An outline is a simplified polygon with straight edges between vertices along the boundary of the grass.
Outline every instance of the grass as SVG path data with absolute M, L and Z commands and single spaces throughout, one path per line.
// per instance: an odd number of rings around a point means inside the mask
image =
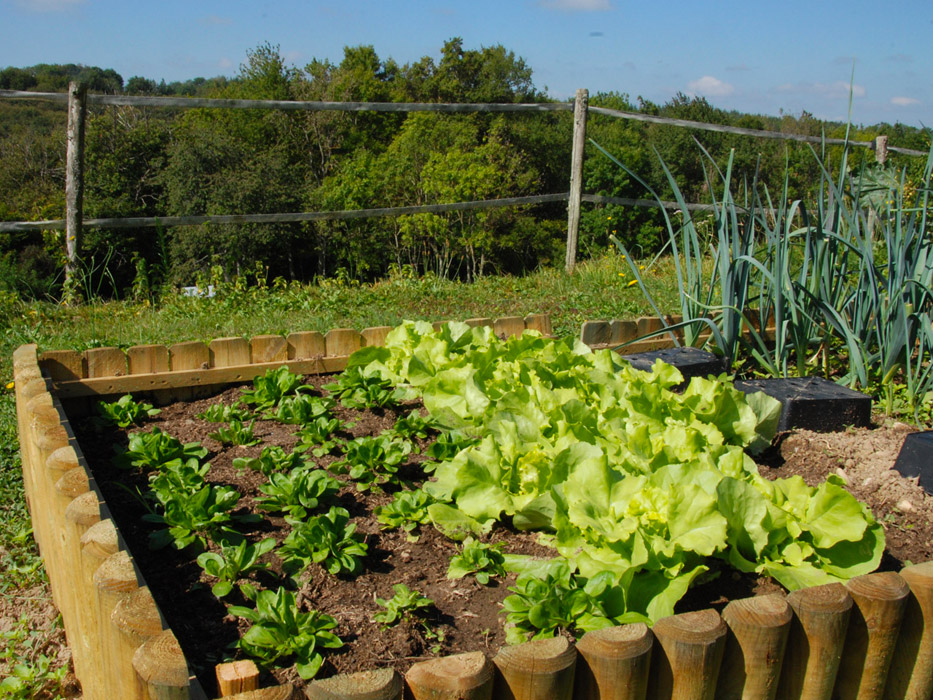
M 32 533 L 24 497 L 12 387 L 12 353 L 21 344 L 36 343 L 40 351 L 175 342 L 264 334 L 284 334 L 295 331 L 395 325 L 404 320 L 452 320 L 549 313 L 556 336 L 578 336 L 583 321 L 593 319 L 628 319 L 653 313 L 637 286 L 631 286 L 627 266 L 620 256 L 614 254 L 580 264 L 569 278 L 560 269 L 544 269 L 525 277 L 485 277 L 471 284 L 401 275 L 369 285 L 338 284 L 330 281 L 320 284 L 267 284 L 260 278 L 251 285 L 217 283 L 218 294 L 211 299 L 168 294 L 158 306 L 127 301 L 95 302 L 72 308 L 46 302 L 23 303 L 0 294 L 0 392 L 0 589 L 9 604 L 0 613 L 14 609 L 14 597 L 25 588 L 50 601 L 50 594 Z M 11 633 L 0 638 L 0 677 L 11 676 L 17 668 L 23 682 L 9 692 L 0 687 L 0 698 L 63 698 L 66 655 L 51 653 L 51 647 L 65 645 L 60 625 L 50 627 L 42 620 L 26 615 L 10 620 Z M 661 260 L 640 273 L 657 300 L 667 311 L 678 308 L 670 260 Z M 42 654 L 36 650 L 41 637 Z

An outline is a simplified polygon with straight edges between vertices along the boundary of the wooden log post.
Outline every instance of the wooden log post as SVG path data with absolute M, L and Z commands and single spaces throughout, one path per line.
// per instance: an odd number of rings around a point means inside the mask
M 66 180 L 65 185 L 66 217 L 65 242 L 66 254 L 64 299 L 66 303 L 77 303 L 80 296 L 80 263 L 79 254 L 82 238 L 84 179 L 84 147 L 87 106 L 87 84 L 71 82 L 68 88 L 68 111 L 66 157 Z
M 190 675 L 182 650 L 171 630 L 165 630 L 141 645 L 136 651 L 133 658 L 133 666 L 140 677 L 140 682 L 146 686 L 149 700 L 189 700 L 192 696 L 189 679 Z
M 470 652 L 420 662 L 413 665 L 406 674 L 405 679 L 410 693 L 414 700 L 490 700 L 492 696 L 494 673 L 493 665 L 482 652 Z
M 125 596 L 115 605 L 111 618 L 114 631 L 111 648 L 111 657 L 108 665 L 113 668 L 112 678 L 114 685 L 111 692 L 123 700 L 147 700 L 147 689 L 133 667 L 133 658 L 137 649 L 143 644 L 161 633 L 163 629 L 161 616 L 148 587 L 140 587 Z
M 351 355 L 362 347 L 362 335 L 354 329 L 340 328 L 328 331 L 324 336 L 325 346 L 325 355 L 328 357 L 342 357 Z
M 715 610 L 708 609 L 663 618 L 654 624 L 653 631 L 658 643 L 654 649 L 649 680 L 648 698 L 663 700 L 670 698 L 674 700 L 713 700 L 725 645 L 727 627 Z
M 288 358 L 288 346 L 285 337 L 278 335 L 261 335 L 254 336 L 249 340 L 251 362 L 255 364 L 277 362 L 285 362 Z
M 568 275 L 573 272 L 577 255 L 578 239 L 581 210 L 584 153 L 586 140 L 586 129 L 588 105 L 588 91 L 584 89 L 578 89 L 575 96 L 573 126 L 571 170 L 570 186 L 568 204 L 568 228 L 565 261 L 565 270 Z
M 70 542 L 75 538 L 83 544 L 79 566 L 75 571 L 70 583 L 74 590 L 79 622 L 76 634 L 69 634 L 69 642 L 72 647 L 76 674 L 84 687 L 86 698 L 98 697 L 93 694 L 99 687 L 103 670 L 100 647 L 97 643 L 96 591 L 93 582 L 93 573 L 103 560 L 98 556 L 89 561 L 83 539 L 89 530 L 101 521 L 100 503 L 96 493 L 90 490 L 74 498 L 65 510 L 67 537 Z M 116 550 L 116 532 L 114 528 L 113 538 L 113 554 Z
M 288 684 L 238 693 L 234 695 L 228 696 L 228 700 L 305 700 L 306 696 L 293 686 Z
M 525 320 L 521 317 L 513 316 L 511 317 L 504 317 L 495 319 L 493 326 L 494 332 L 497 337 L 504 340 L 513 337 L 517 337 L 521 336 L 525 329 Z
M 576 646 L 579 656 L 577 665 L 574 700 L 644 700 L 646 696 L 654 635 L 645 624 L 637 623 L 598 630 L 586 633 Z
M 573 696 L 577 651 L 564 637 L 557 636 L 549 639 L 528 642 L 515 646 L 502 648 L 492 660 L 497 669 L 493 694 L 495 698 L 505 700 L 537 700 L 544 698 L 551 700 L 571 700 Z
M 886 687 L 885 699 L 923 700 L 933 697 L 933 561 L 906 567 L 900 573 L 910 589 L 903 620 Z
M 105 688 L 118 688 L 124 673 L 115 661 L 114 651 L 118 648 L 116 631 L 112 623 L 111 618 L 118 603 L 128 595 L 139 588 L 139 584 L 134 565 L 127 550 L 120 550 L 105 560 L 94 574 L 94 581 L 97 591 L 98 628 L 96 634 L 98 640 L 97 653 L 108 657 L 104 678 Z
M 793 614 L 784 596 L 779 594 L 730 601 L 721 615 L 729 630 L 716 695 L 717 699 L 770 700 L 776 697 L 787 639 Z
M 309 700 L 402 700 L 403 686 L 402 678 L 392 669 L 381 669 L 340 675 L 310 683 L 304 691 Z
M 546 314 L 530 314 L 524 318 L 525 324 L 527 330 L 534 330 L 545 336 L 550 336 L 553 332 L 550 316 Z
M 796 615 L 792 622 L 779 685 L 779 697 L 791 700 L 827 700 L 831 698 L 840 662 L 853 601 L 846 588 L 842 584 L 835 583 L 793 591 L 786 600 Z
M 255 663 L 250 660 L 239 660 L 217 665 L 215 670 L 220 697 L 226 697 L 247 691 L 258 690 L 259 670 Z
M 390 326 L 380 326 L 376 327 L 371 327 L 361 330 L 362 347 L 379 346 L 384 346 L 387 335 L 394 329 Z
M 854 603 L 833 696 L 845 700 L 870 700 L 882 698 L 909 592 L 908 584 L 896 572 L 879 572 L 853 578 L 845 584 Z

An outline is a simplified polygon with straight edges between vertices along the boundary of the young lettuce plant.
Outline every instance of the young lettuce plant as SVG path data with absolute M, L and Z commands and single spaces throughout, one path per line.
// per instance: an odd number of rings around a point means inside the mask
M 382 432 L 392 437 L 409 440 L 420 439 L 426 439 L 435 428 L 434 422 L 430 416 L 425 417 L 421 415 L 417 409 L 412 409 L 408 414 L 398 419 L 391 429 Z
M 150 534 L 150 546 L 154 549 L 160 549 L 169 544 L 180 550 L 197 543 L 201 548 L 205 547 L 208 538 L 216 539 L 221 535 L 235 540 L 242 535 L 230 526 L 233 521 L 230 511 L 237 505 L 240 495 L 234 488 L 206 485 L 194 493 L 172 492 L 162 504 L 163 513 L 150 513 L 143 516 L 144 521 L 168 526 Z
M 385 505 L 376 507 L 374 511 L 378 522 L 382 524 L 384 529 L 402 528 L 406 533 L 408 541 L 415 542 L 420 538 L 416 533 L 420 525 L 429 524 L 431 520 L 428 508 L 434 501 L 428 494 L 421 490 L 401 491 L 396 493 L 392 501 Z
M 129 438 L 129 446 L 124 450 L 116 448 L 117 452 L 113 460 L 115 465 L 124 468 L 136 467 L 149 470 L 158 468 L 162 465 L 173 460 L 178 459 L 185 461 L 192 458 L 201 459 L 207 456 L 208 451 L 198 443 L 189 443 L 183 444 L 175 438 L 157 428 L 148 433 L 130 433 Z
M 97 408 L 100 418 L 103 423 L 123 428 L 127 428 L 133 425 L 138 425 L 143 419 L 156 416 L 161 412 L 148 403 L 135 401 L 130 393 L 113 402 L 98 401 Z
M 197 563 L 207 574 L 219 580 L 212 587 L 212 593 L 218 598 L 223 598 L 231 592 L 236 581 L 250 572 L 269 569 L 269 564 L 258 561 L 260 557 L 274 549 L 276 543 L 274 538 L 266 538 L 255 544 L 250 544 L 244 539 L 238 544 L 230 545 L 226 543 L 221 543 L 221 553 L 205 552 L 198 556 Z
M 362 559 L 368 553 L 368 546 L 356 532 L 356 524 L 349 522 L 349 512 L 345 509 L 334 506 L 327 513 L 313 517 L 306 521 L 287 519 L 294 528 L 283 542 L 278 552 L 283 561 L 286 572 L 296 577 L 312 562 L 320 564 L 332 575 L 357 575 L 362 569 Z
M 302 467 L 304 463 L 303 457 L 297 452 L 286 453 L 281 446 L 273 445 L 263 448 L 259 458 L 247 457 L 240 457 L 234 458 L 232 464 L 237 469 L 248 468 L 268 476 L 274 473 L 279 473 Z
M 331 469 L 338 473 L 347 473 L 356 484 L 359 491 L 364 491 L 370 489 L 381 490 L 381 485 L 387 483 L 398 483 L 397 474 L 399 467 L 412 452 L 413 444 L 406 440 L 396 440 L 386 435 L 374 436 L 363 436 L 349 442 L 344 447 L 344 458 L 332 464 Z
M 246 654 L 269 667 L 281 659 L 295 658 L 295 669 L 303 679 L 309 679 L 315 676 L 324 662 L 320 649 L 336 649 L 343 646 L 342 640 L 330 630 L 337 628 L 337 621 L 332 617 L 317 611 L 306 612 L 299 610 L 293 593 L 280 587 L 277 591 L 261 590 L 255 597 L 255 609 L 242 606 L 230 606 L 229 613 L 248 620 L 253 624 L 236 644 Z
M 351 367 L 339 375 L 337 381 L 324 385 L 322 388 L 330 392 L 335 399 L 340 401 L 344 407 L 354 409 L 377 408 L 387 408 L 397 406 L 401 395 L 395 391 L 391 383 L 376 376 L 362 373 L 359 367 Z
M 345 428 L 345 424 L 337 418 L 332 418 L 321 416 L 308 423 L 304 424 L 297 434 L 300 443 L 294 448 L 295 452 L 301 452 L 310 450 L 315 457 L 320 457 L 330 454 L 336 447 L 346 444 L 344 439 L 334 435 L 336 432 Z
M 235 420 L 244 421 L 249 418 L 249 411 L 238 402 L 232 405 L 214 404 L 205 409 L 204 411 L 195 417 L 205 421 L 215 423 L 226 423 Z
M 295 396 L 284 397 L 276 404 L 275 408 L 266 414 L 268 418 L 287 424 L 298 425 L 303 425 L 314 422 L 319 418 L 330 418 L 334 403 L 332 399 L 302 393 Z
M 434 601 L 415 590 L 411 590 L 404 584 L 397 584 L 393 586 L 394 594 L 391 599 L 376 598 L 376 603 L 385 608 L 384 612 L 375 613 L 372 619 L 383 624 L 385 629 L 406 620 L 412 621 L 425 612 L 434 605 Z M 422 624 L 425 622 L 419 619 Z
M 209 437 L 223 444 L 239 446 L 245 446 L 254 445 L 260 443 L 261 439 L 255 436 L 253 430 L 254 422 L 244 425 L 242 421 L 236 419 L 232 419 L 227 426 L 221 426 L 215 432 L 209 433 Z
M 266 496 L 255 501 L 260 510 L 282 512 L 295 519 L 304 519 L 308 512 L 318 507 L 319 503 L 330 500 L 337 492 L 343 484 L 323 469 L 310 469 L 300 467 L 291 470 L 289 474 L 275 473 L 270 474 L 268 483 L 259 486 L 259 490 Z
M 469 537 L 464 540 L 460 553 L 451 558 L 447 575 L 448 579 L 458 579 L 472 573 L 479 583 L 487 585 L 492 577 L 501 577 L 506 575 L 505 560 L 502 550 L 504 543 L 492 545 L 481 542 Z
M 254 406 L 256 412 L 274 408 L 284 397 L 296 394 L 302 391 L 311 391 L 312 387 L 304 384 L 302 376 L 292 373 L 286 365 L 278 368 L 269 370 L 263 375 L 258 376 L 253 379 L 253 389 L 242 391 L 241 401 Z

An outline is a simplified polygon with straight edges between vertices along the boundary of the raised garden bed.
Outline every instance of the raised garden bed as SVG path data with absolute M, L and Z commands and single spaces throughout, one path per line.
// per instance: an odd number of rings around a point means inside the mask
M 717 686 L 725 696 L 768 697 L 750 690 L 819 683 L 847 691 L 890 682 L 921 693 L 931 683 L 929 660 L 931 612 L 930 564 L 907 568 L 902 576 L 889 572 L 854 578 L 846 588 L 837 584 L 794 592 L 789 598 L 767 596 L 730 602 L 720 615 L 708 610 L 678 615 L 655 624 L 653 633 L 639 623 L 588 634 L 575 646 L 560 638 L 502 649 L 491 664 L 483 654 L 425 663 L 408 671 L 409 686 L 415 695 L 433 686 L 455 686 L 457 676 L 474 685 L 477 698 L 493 684 L 517 697 L 593 697 L 593 683 L 606 690 L 631 676 L 634 689 L 651 685 L 650 697 L 679 696 L 692 688 L 703 695 Z M 170 632 L 162 629 L 162 618 L 147 591 L 131 556 L 120 545 L 108 506 L 76 445 L 62 402 L 76 422 L 83 409 L 81 395 L 116 395 L 141 388 L 175 394 L 182 398 L 231 381 L 243 382 L 285 361 L 305 372 L 341 370 L 341 357 L 322 352 L 309 361 L 297 349 L 307 336 L 279 340 L 278 360 L 250 366 L 250 358 L 269 359 L 261 350 L 277 344 L 273 337 L 250 344 L 239 339 L 213 343 L 200 363 L 207 368 L 174 370 L 176 357 L 200 358 L 196 345 L 186 345 L 184 353 L 151 346 L 124 353 L 122 374 L 117 354 L 107 349 L 49 356 L 46 367 L 61 378 L 66 368 L 71 375 L 52 388 L 39 371 L 34 347 L 20 348 L 14 360 L 27 495 L 32 513 L 47 513 L 49 517 L 33 519 L 57 602 L 61 607 L 86 697 L 143 697 L 140 688 L 148 684 L 150 696 L 196 697 L 215 694 L 189 678 L 189 668 Z M 350 697 L 364 687 L 385 689 L 379 697 L 391 697 L 403 684 L 392 670 L 315 683 L 307 691 L 311 697 Z M 838 668 L 805 651 L 820 641 L 845 652 Z M 348 348 L 362 344 L 361 335 L 342 332 Z M 858 623 L 859 615 L 871 621 L 880 614 L 886 625 Z M 900 623 L 905 605 L 919 606 L 915 610 Z M 790 634 L 782 677 L 779 662 Z M 107 665 L 95 650 L 111 650 Z M 133 365 L 151 370 L 133 376 Z M 893 659 L 897 671 L 888 675 L 888 661 Z M 281 696 L 287 689 L 269 689 Z

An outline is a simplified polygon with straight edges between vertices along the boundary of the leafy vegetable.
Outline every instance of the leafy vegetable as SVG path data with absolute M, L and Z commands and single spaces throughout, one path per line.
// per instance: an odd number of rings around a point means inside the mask
M 267 496 L 257 499 L 257 507 L 263 510 L 284 512 L 294 518 L 303 519 L 308 512 L 316 508 L 320 502 L 328 500 L 333 497 L 343 484 L 322 469 L 309 469 L 302 466 L 291 470 L 288 474 L 272 473 L 267 483 L 259 486 L 259 490 Z
M 319 648 L 334 649 L 344 646 L 342 640 L 330 630 L 337 628 L 337 621 L 331 616 L 315 611 L 305 612 L 298 609 L 294 594 L 282 587 L 275 591 L 265 590 L 258 593 L 255 600 L 255 609 L 239 606 L 230 606 L 228 610 L 233 615 L 244 618 L 253 623 L 236 645 L 248 655 L 267 665 L 271 664 L 280 659 L 294 657 L 296 669 L 302 678 L 309 679 L 315 676 L 324 661 Z
M 274 369 L 270 369 L 263 375 L 258 376 L 253 379 L 253 389 L 242 391 L 241 401 L 254 406 L 257 411 L 269 409 L 277 405 L 285 397 L 305 390 L 309 391 L 313 388 L 304 384 L 302 376 L 292 373 L 286 365 Z
M 161 412 L 148 403 L 142 402 L 137 403 L 130 394 L 126 394 L 114 402 L 98 401 L 97 408 L 100 417 L 104 422 L 123 428 L 138 424 L 145 418 L 157 415 Z
M 203 548 L 208 537 L 215 538 L 220 535 L 236 538 L 240 537 L 239 533 L 230 526 L 232 519 L 230 512 L 238 502 L 240 495 L 236 490 L 228 487 L 206 485 L 194 493 L 173 492 L 166 501 L 162 503 L 163 512 L 144 515 L 143 520 L 164 525 L 168 528 L 150 534 L 150 544 L 153 549 L 159 549 L 171 543 L 178 549 L 182 549 L 196 542 Z
M 383 408 L 395 406 L 399 403 L 400 395 L 394 391 L 391 383 L 373 375 L 363 374 L 359 368 L 349 368 L 338 376 L 337 381 L 324 385 L 322 388 L 328 391 L 347 408 L 363 409 L 368 408 Z
M 260 443 L 261 439 L 255 436 L 253 430 L 254 421 L 246 425 L 237 419 L 231 419 L 227 426 L 221 426 L 215 432 L 209 433 L 209 437 L 225 444 L 244 446 L 254 445 Z
M 190 458 L 202 459 L 208 455 L 207 450 L 197 443 L 188 443 L 183 445 L 180 441 L 156 427 L 150 433 L 130 433 L 129 438 L 129 445 L 124 451 L 118 451 L 113 461 L 116 465 L 124 468 L 135 467 L 146 469 L 156 469 L 162 464 L 177 459 L 184 461 Z
M 506 576 L 505 561 L 502 551 L 503 543 L 492 545 L 477 541 L 469 537 L 464 541 L 461 551 L 451 559 L 447 575 L 447 579 L 458 579 L 472 573 L 478 582 L 484 585 L 488 584 L 492 576 Z
M 235 420 L 243 421 L 249 418 L 249 411 L 238 402 L 232 405 L 213 404 L 195 417 L 213 423 L 226 423 Z
M 258 458 L 238 457 L 233 459 L 233 466 L 238 469 L 248 468 L 268 476 L 277 472 L 283 472 L 304 466 L 304 461 L 301 455 L 296 452 L 287 453 L 280 446 L 272 445 L 263 448 Z
M 386 435 L 378 436 L 363 436 L 348 442 L 344 447 L 344 458 L 332 464 L 330 468 L 337 473 L 346 473 L 356 482 L 358 490 L 363 491 L 370 489 L 380 490 L 382 484 L 391 483 L 399 483 L 396 476 L 400 465 L 406 460 L 413 448 L 412 444 L 406 440 L 394 439 Z
M 434 500 L 422 490 L 414 491 L 401 491 L 396 493 L 392 501 L 385 505 L 375 508 L 374 512 L 378 521 L 386 528 L 401 528 L 406 532 L 408 541 L 416 541 L 420 538 L 415 534 L 419 526 L 430 522 L 428 507 Z
M 420 613 L 433 606 L 434 601 L 415 590 L 411 590 L 404 584 L 393 585 L 394 595 L 391 599 L 376 598 L 376 603 L 385 608 L 384 612 L 375 613 L 372 619 L 383 624 L 386 628 L 398 623 L 405 619 L 412 620 Z
M 330 418 L 334 403 L 331 399 L 302 393 L 295 396 L 287 396 L 280 399 L 273 410 L 269 413 L 268 417 L 286 424 L 304 425 L 315 421 L 320 418 Z
M 212 593 L 218 598 L 223 598 L 232 591 L 234 583 L 244 575 L 252 571 L 269 569 L 269 564 L 258 562 L 259 558 L 273 549 L 276 543 L 274 538 L 266 538 L 255 544 L 249 544 L 245 539 L 234 545 L 222 544 L 221 553 L 205 552 L 199 555 L 197 559 L 198 565 L 209 575 L 219 579 L 217 583 L 212 586 Z
M 304 424 L 297 434 L 300 442 L 295 448 L 296 452 L 311 450 L 314 456 L 319 457 L 329 454 L 337 447 L 343 445 L 346 441 L 334 435 L 334 433 L 345 428 L 344 423 L 338 419 L 321 416 L 308 423 Z
M 295 575 L 308 566 L 312 561 L 320 564 L 331 574 L 357 575 L 362 569 L 362 558 L 368 553 L 368 546 L 356 532 L 356 524 L 349 522 L 348 510 L 334 506 L 325 514 L 313 517 L 306 521 L 288 519 L 294 529 L 285 539 L 278 551 L 283 560 L 286 572 Z

